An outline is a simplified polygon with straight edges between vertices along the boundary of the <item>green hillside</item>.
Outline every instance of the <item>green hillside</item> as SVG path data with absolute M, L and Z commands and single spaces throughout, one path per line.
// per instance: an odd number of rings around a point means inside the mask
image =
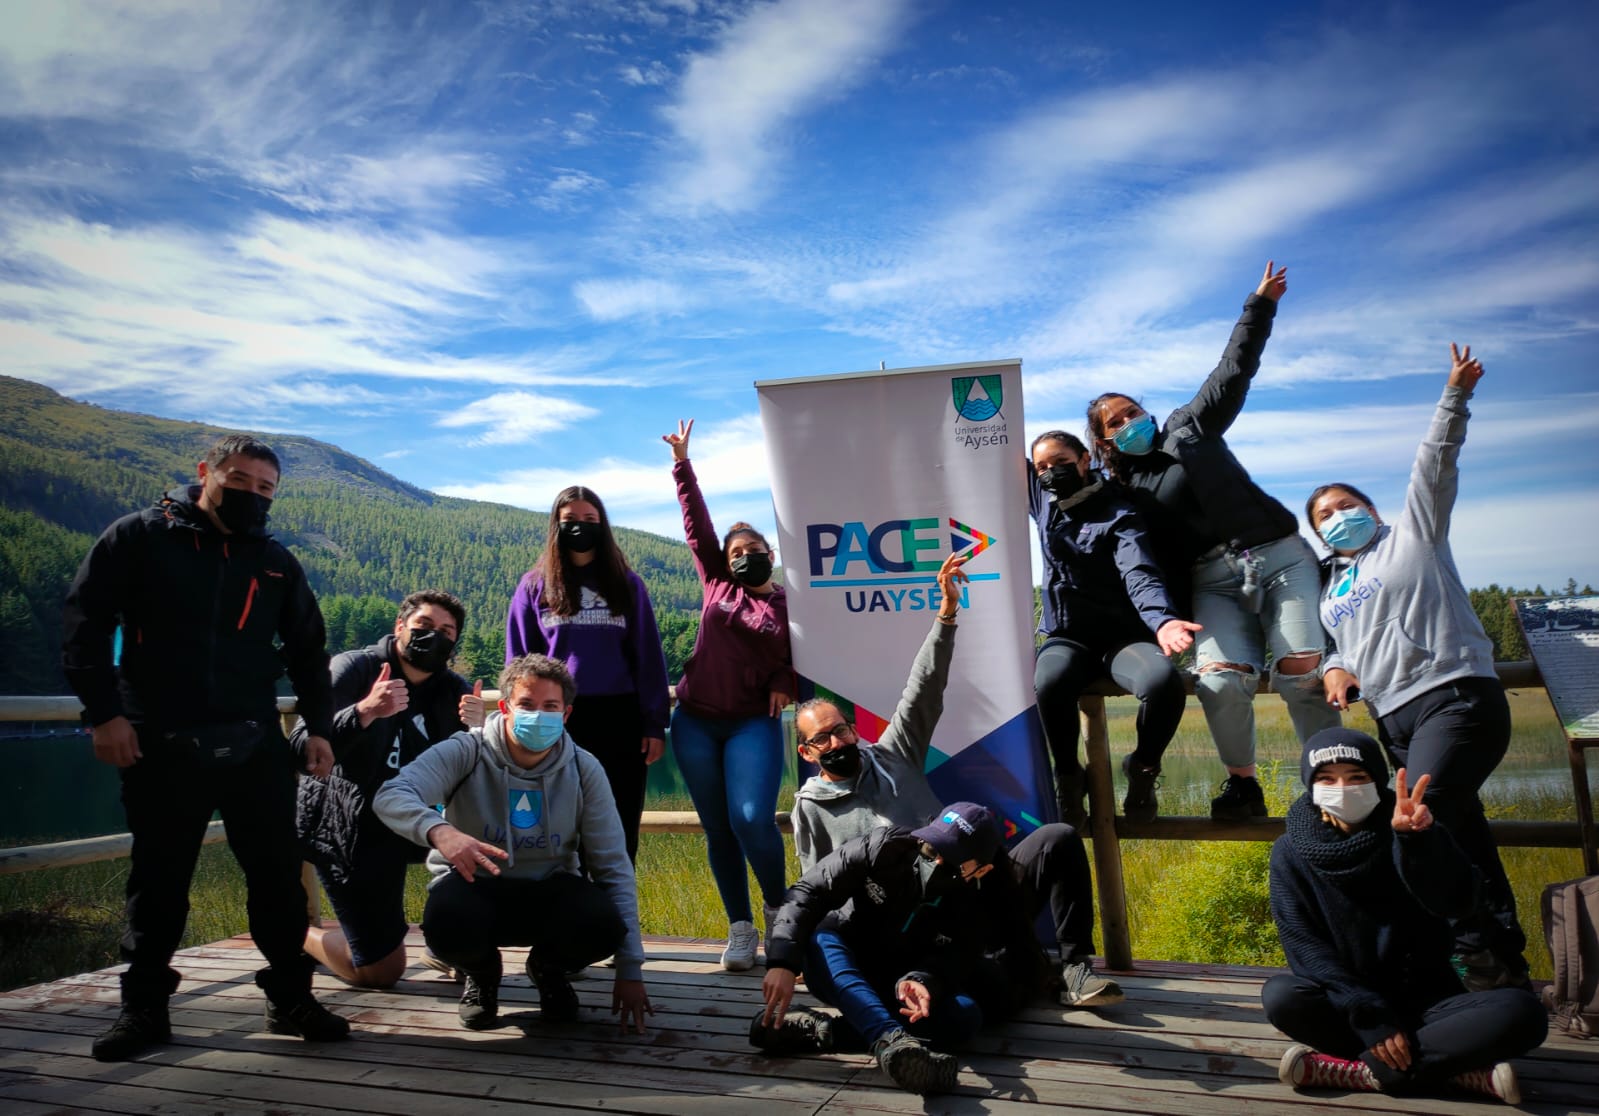
M 435 586 L 457 593 L 468 606 L 468 624 L 457 665 L 464 673 L 492 680 L 503 660 L 503 617 L 512 591 L 543 545 L 545 515 L 502 505 L 437 496 L 411 485 L 332 445 L 292 435 L 261 435 L 284 460 L 284 485 L 272 513 L 272 530 L 301 560 L 328 618 L 332 650 L 362 645 L 392 627 L 395 603 L 412 589 Z M 194 481 L 193 466 L 222 429 L 117 411 L 74 401 L 29 381 L 0 376 L 0 411 L 8 420 L 0 434 L 0 694 L 67 693 L 59 667 L 60 606 L 70 579 L 95 536 L 116 517 L 153 503 L 164 490 Z M 674 677 L 691 649 L 701 592 L 685 545 L 651 534 L 619 528 L 617 534 L 628 559 L 645 580 L 655 603 Z

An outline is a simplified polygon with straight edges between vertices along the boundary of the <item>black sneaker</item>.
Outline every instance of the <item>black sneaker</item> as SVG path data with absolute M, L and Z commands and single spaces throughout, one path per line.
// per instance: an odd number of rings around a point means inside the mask
M 560 967 L 540 966 L 530 952 L 526 968 L 527 975 L 539 992 L 541 1016 L 547 1021 L 557 1023 L 575 1022 L 579 1018 L 580 1001 L 566 973 Z
M 1130 753 L 1122 760 L 1121 769 L 1128 782 L 1128 789 L 1123 802 L 1123 814 L 1128 821 L 1142 823 L 1154 821 L 1158 814 L 1158 804 L 1156 790 L 1160 773 L 1159 767 L 1148 767 L 1136 761 Z
M 116 1020 L 108 1030 L 96 1037 L 92 1045 L 93 1058 L 103 1062 L 127 1060 L 150 1046 L 170 1042 L 171 1032 L 167 1005 L 163 1003 L 156 1005 L 134 1006 L 125 1004 Z
M 491 973 L 475 974 L 468 972 L 464 974 L 464 989 L 458 1011 L 463 1027 L 474 1030 L 490 1029 L 497 1024 L 498 991 L 501 970 L 497 967 Z
M 1061 968 L 1061 985 L 1058 998 L 1063 1007 L 1095 1009 L 1123 1003 L 1125 994 L 1117 982 L 1108 978 L 1098 976 L 1093 972 L 1091 960 L 1085 958 L 1064 963 Z
M 1075 829 L 1081 831 L 1086 828 L 1088 817 L 1084 804 L 1085 791 L 1084 772 L 1080 767 L 1072 770 L 1056 770 L 1057 804 L 1061 821 Z
M 265 1028 L 271 1034 L 298 1036 L 312 1042 L 337 1041 L 347 1039 L 350 1032 L 350 1025 L 348 1020 L 330 1011 L 308 993 L 304 997 L 284 1006 L 268 999 L 265 1012 Z
M 771 1056 L 785 1056 L 804 1053 L 828 1053 L 835 1049 L 834 1022 L 832 1017 L 802 1008 L 792 1009 L 786 1013 L 780 1026 L 769 1027 L 762 1024 L 767 1012 L 763 1007 L 755 1016 L 748 1031 L 751 1044 Z
M 899 1086 L 905 1090 L 924 1095 L 952 1091 L 957 1081 L 959 1065 L 953 1056 L 932 1051 L 923 1042 L 897 1027 L 873 1043 L 872 1053 L 881 1069 Z
M 1222 793 L 1211 801 L 1211 816 L 1214 821 L 1248 822 L 1268 817 L 1262 788 L 1256 778 L 1230 775 L 1221 788 Z

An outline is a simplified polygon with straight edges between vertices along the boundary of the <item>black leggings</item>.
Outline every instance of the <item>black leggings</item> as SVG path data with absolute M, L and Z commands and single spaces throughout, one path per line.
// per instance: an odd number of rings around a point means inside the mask
M 453 869 L 430 885 L 421 925 L 428 949 L 437 957 L 472 975 L 497 973 L 499 946 L 529 946 L 536 967 L 547 966 L 569 971 L 586 966 L 614 953 L 623 943 L 628 928 L 604 889 L 589 879 L 560 871 L 541 881 L 505 878 L 479 873 L 469 882 Z
M 1035 664 L 1035 691 L 1044 734 L 1057 772 L 1075 772 L 1081 767 L 1078 751 L 1079 727 L 1078 697 L 1089 684 L 1107 674 L 1140 700 L 1134 758 L 1141 765 L 1158 768 L 1163 754 L 1180 724 L 1186 698 L 1185 688 L 1170 659 L 1153 642 L 1134 642 L 1113 650 L 1094 649 L 1063 637 L 1050 637 L 1039 651 Z
M 575 700 L 566 727 L 573 740 L 600 761 L 610 785 L 624 832 L 626 847 L 630 860 L 636 861 L 640 826 L 645 797 L 647 766 L 642 752 L 643 720 L 637 694 L 579 695 Z

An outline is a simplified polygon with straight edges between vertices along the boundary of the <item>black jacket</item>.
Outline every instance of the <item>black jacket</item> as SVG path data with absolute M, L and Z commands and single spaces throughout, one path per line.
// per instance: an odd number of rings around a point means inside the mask
M 1037 525 L 1046 574 L 1043 592 L 1040 631 L 1047 635 L 1070 637 L 1091 647 L 1109 649 L 1137 641 L 1145 641 L 1164 624 L 1179 617 L 1151 548 L 1142 518 L 1113 483 L 1107 483 L 1077 503 L 1065 509 L 1044 492 L 1030 471 L 1030 512 Z
M 384 663 L 389 663 L 392 678 L 405 679 L 392 634 L 369 647 L 339 654 L 331 663 L 334 712 L 330 742 L 342 775 L 361 787 L 369 806 L 379 786 L 433 744 L 466 728 L 459 718 L 459 698 L 472 690 L 463 677 L 449 670 L 439 670 L 419 685 L 408 683 L 409 697 L 407 710 L 390 717 L 375 719 L 363 730 L 355 704 L 368 695 Z M 298 748 L 308 731 L 304 719 L 296 727 L 291 738 Z
M 1413 1032 L 1424 1009 L 1464 989 L 1450 962 L 1454 936 L 1446 919 L 1470 913 L 1477 899 L 1476 873 L 1447 830 L 1438 822 L 1420 833 L 1396 834 L 1384 818 L 1393 812 L 1394 797 L 1386 791 L 1370 829 L 1358 830 L 1358 844 L 1323 821 L 1307 793 L 1290 805 L 1285 835 L 1277 839 L 1271 851 L 1269 889 L 1271 909 L 1288 964 L 1295 974 L 1320 984 L 1367 1047 L 1399 1031 Z
M 63 664 L 68 682 L 84 704 L 88 721 L 97 726 L 119 715 L 166 728 L 255 719 L 277 725 L 275 683 L 287 670 L 305 721 L 318 736 L 331 734 L 332 701 L 324 623 L 297 559 L 264 532 L 224 535 L 197 505 L 198 486 L 169 493 L 156 507 L 118 519 L 100 536 L 80 566 L 64 604 Z M 120 624 L 123 639 L 120 667 L 112 666 L 112 640 Z
M 1120 455 L 1116 458 L 1116 478 L 1134 491 L 1134 501 L 1155 533 L 1155 556 L 1166 569 L 1185 570 L 1204 552 L 1223 542 L 1242 549 L 1294 534 L 1298 530 L 1294 514 L 1254 483 L 1222 438 L 1240 413 L 1270 334 L 1277 303 L 1263 296 L 1251 294 L 1221 359 L 1192 400 L 1169 415 L 1150 453 L 1142 456 Z
M 844 843 L 817 863 L 790 888 L 770 930 L 767 946 L 767 965 L 802 972 L 806 944 L 819 925 L 830 916 L 842 936 L 877 957 L 891 957 L 905 979 L 919 980 L 936 997 L 967 973 L 985 952 L 1003 951 L 1004 970 L 1017 994 L 1026 982 L 1036 980 L 1039 948 L 1025 913 L 1020 887 L 1002 850 L 992 871 L 973 884 L 964 884 L 940 872 L 920 854 L 920 843 L 907 828 L 886 826 Z

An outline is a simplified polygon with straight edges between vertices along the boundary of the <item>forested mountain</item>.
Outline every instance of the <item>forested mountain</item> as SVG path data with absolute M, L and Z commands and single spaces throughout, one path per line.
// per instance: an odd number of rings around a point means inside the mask
M 282 497 L 273 504 L 271 529 L 301 560 L 328 618 L 332 650 L 363 645 L 392 627 L 397 601 L 412 589 L 436 586 L 454 592 L 468 604 L 467 628 L 457 665 L 466 673 L 492 681 L 503 659 L 503 618 L 512 591 L 543 545 L 546 515 L 508 506 L 438 496 L 416 488 L 331 445 L 297 436 L 262 436 L 280 455 L 285 470 Z M 0 694 L 67 693 L 59 665 L 60 604 L 76 567 L 99 531 L 120 515 L 152 504 L 164 490 L 194 482 L 194 465 L 222 429 L 111 410 L 71 400 L 32 382 L 0 376 L 0 410 L 7 418 L 0 435 Z M 701 592 L 685 545 L 654 535 L 618 527 L 620 545 L 651 591 L 675 677 L 692 646 Z M 671 487 L 663 469 L 663 499 L 671 499 Z

